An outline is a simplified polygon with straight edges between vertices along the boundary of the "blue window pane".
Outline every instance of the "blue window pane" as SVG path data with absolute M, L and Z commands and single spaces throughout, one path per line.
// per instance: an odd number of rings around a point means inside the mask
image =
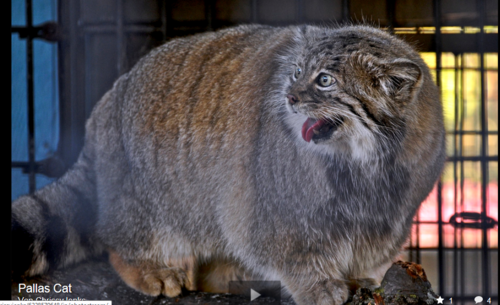
M 25 26 L 26 22 L 25 7 L 25 0 L 13 0 L 11 1 L 12 7 L 11 5 L 12 26 Z
M 33 24 L 36 25 L 49 21 L 57 21 L 57 0 L 37 0 L 33 2 Z
M 34 87 L 35 109 L 35 157 L 37 161 L 50 157 L 56 151 L 57 147 L 59 132 L 59 115 L 57 71 L 57 45 L 39 40 L 35 40 L 33 45 L 34 51 Z
M 57 0 L 37 0 L 32 2 L 33 14 L 33 24 L 36 25 L 49 21 L 57 21 Z M 25 0 L 11 0 L 12 5 L 11 8 L 12 21 L 12 26 L 26 26 L 26 11 Z

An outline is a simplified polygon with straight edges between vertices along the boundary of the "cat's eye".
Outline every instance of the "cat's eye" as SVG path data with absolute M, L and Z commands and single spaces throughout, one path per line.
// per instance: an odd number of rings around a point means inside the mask
M 301 68 L 300 67 L 296 67 L 294 74 L 295 79 L 297 79 L 300 75 L 302 72 Z
M 325 74 L 320 74 L 317 80 L 317 82 L 320 86 L 324 87 L 328 87 L 332 85 L 336 81 L 331 75 Z

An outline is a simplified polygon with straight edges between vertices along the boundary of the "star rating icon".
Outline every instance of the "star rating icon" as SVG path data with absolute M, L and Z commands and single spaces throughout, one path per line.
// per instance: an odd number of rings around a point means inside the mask
M 444 298 L 443 299 L 440 295 L 439 298 L 435 299 L 437 300 L 437 304 L 443 304 Z

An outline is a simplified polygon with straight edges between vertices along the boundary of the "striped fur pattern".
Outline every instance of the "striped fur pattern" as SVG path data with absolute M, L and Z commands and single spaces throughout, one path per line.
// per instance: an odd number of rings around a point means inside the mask
M 175 296 L 182 288 L 226 287 L 227 279 L 279 279 L 298 304 L 341 304 L 346 300 L 351 282 L 368 283 L 378 280 L 399 252 L 409 233 L 416 210 L 432 189 L 442 170 L 445 157 L 443 117 L 438 91 L 425 64 L 414 49 L 404 42 L 378 29 L 366 26 L 330 28 L 311 26 L 272 27 L 248 25 L 173 40 L 155 49 L 128 73 L 119 78 L 97 105 L 86 125 L 86 143 L 78 161 L 58 182 L 13 202 L 12 211 L 14 241 L 19 243 L 15 273 L 32 275 L 68 265 L 104 251 L 110 251 L 112 264 L 128 284 L 145 293 Z M 199 284 L 201 279 L 207 279 L 212 283 Z

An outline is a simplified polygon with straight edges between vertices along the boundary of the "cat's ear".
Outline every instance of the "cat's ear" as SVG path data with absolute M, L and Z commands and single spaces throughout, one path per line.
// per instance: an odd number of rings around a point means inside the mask
M 363 70 L 370 80 L 370 85 L 399 104 L 404 105 L 413 101 L 417 95 L 423 83 L 423 72 L 417 64 L 407 59 L 397 59 L 389 62 L 380 59 L 370 54 L 355 54 L 352 58 L 351 64 L 355 68 Z
M 415 99 L 419 92 L 423 82 L 423 74 L 419 66 L 410 60 L 404 59 L 398 59 L 391 62 L 382 63 L 381 70 L 378 76 L 378 81 L 380 88 L 384 93 L 392 98 L 396 102 L 403 105 L 410 103 Z

